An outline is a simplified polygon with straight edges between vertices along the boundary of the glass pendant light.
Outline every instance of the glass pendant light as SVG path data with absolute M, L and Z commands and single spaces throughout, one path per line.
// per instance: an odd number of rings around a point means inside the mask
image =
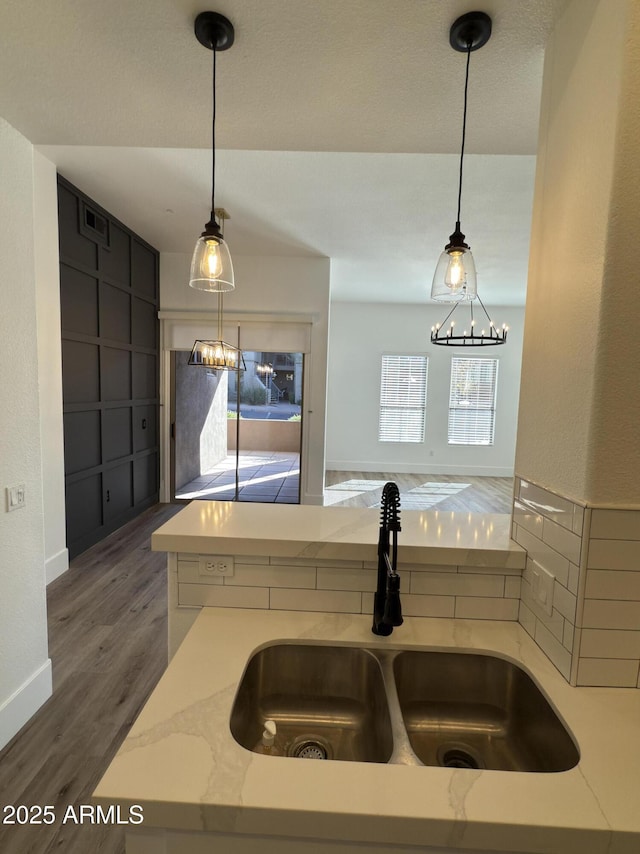
M 492 25 L 490 16 L 482 12 L 470 12 L 457 19 L 452 26 L 450 32 L 450 44 L 457 51 L 467 53 L 465 81 L 462 138 L 459 171 L 459 183 L 456 225 L 440 257 L 434 274 L 431 291 L 431 299 L 443 302 L 456 302 L 474 300 L 477 295 L 477 281 L 475 264 L 470 247 L 466 242 L 460 226 L 460 219 L 463 167 L 466 132 L 467 99 L 469 72 L 469 62 L 471 53 L 484 45 L 490 38 Z
M 215 295 L 217 300 L 217 338 L 213 340 L 195 340 L 188 362 L 192 366 L 199 366 L 215 370 L 226 370 L 237 371 L 246 369 L 243 355 L 241 350 L 223 340 L 223 291 L 216 291 Z M 223 227 L 226 219 L 231 218 L 225 209 L 219 208 L 215 212 Z M 223 230 L 221 236 L 223 240 Z
M 431 327 L 431 343 L 440 346 L 469 347 L 494 346 L 505 345 L 509 327 L 505 324 L 498 330 L 490 317 L 478 293 L 475 264 L 471 251 L 460 228 L 460 216 L 463 164 L 466 130 L 467 98 L 469 71 L 469 60 L 471 52 L 485 45 L 491 34 L 491 18 L 483 12 L 471 12 L 460 17 L 452 25 L 450 31 L 450 44 L 457 51 L 467 53 L 464 98 L 462 141 L 459 172 L 458 204 L 456 226 L 439 260 L 434 276 L 431 293 L 431 299 L 455 304 L 443 321 Z M 484 316 L 474 317 L 474 302 L 476 298 Z M 464 320 L 459 314 L 468 315 Z
M 216 52 L 229 49 L 234 41 L 234 27 L 227 18 L 215 12 L 202 12 L 196 18 L 194 27 L 196 37 L 201 44 L 212 51 L 213 57 L 212 114 L 212 173 L 211 216 L 196 244 L 192 259 L 189 285 L 195 289 L 218 293 L 232 290 L 235 286 L 232 262 L 228 247 L 216 220 L 215 209 L 215 136 L 216 110 Z

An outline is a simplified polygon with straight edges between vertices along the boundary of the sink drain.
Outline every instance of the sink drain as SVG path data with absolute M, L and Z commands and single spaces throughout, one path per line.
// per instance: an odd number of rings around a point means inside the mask
M 461 744 L 446 744 L 439 747 L 437 753 L 437 761 L 439 766 L 453 768 L 480 769 L 485 767 L 479 755 L 474 749 L 467 745 Z
M 288 746 L 287 753 L 288 756 L 298 758 L 324 760 L 331 758 L 329 743 L 317 736 L 305 735 L 297 738 Z

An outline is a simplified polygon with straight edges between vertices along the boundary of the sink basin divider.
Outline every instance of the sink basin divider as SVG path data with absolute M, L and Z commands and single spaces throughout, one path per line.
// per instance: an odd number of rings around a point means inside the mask
M 382 670 L 384 687 L 390 716 L 394 749 L 387 764 L 396 764 L 424 766 L 422 762 L 416 755 L 411 747 L 409 737 L 405 725 L 397 692 L 393 669 L 393 662 L 399 651 L 389 650 L 379 650 L 369 650 L 377 659 Z

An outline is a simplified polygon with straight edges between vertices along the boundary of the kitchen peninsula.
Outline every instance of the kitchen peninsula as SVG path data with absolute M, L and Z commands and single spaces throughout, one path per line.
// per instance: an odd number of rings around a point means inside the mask
M 168 552 L 169 651 L 172 656 L 202 607 L 208 606 L 349 613 L 372 613 L 376 576 L 380 512 L 372 508 L 347 508 L 289 505 L 194 501 L 152 535 L 152 549 Z M 510 515 L 502 514 L 460 513 L 410 510 L 402 511 L 398 553 L 403 609 L 406 616 L 517 620 L 521 575 L 527 554 L 510 539 Z
M 167 670 L 95 792 L 98 804 L 143 805 L 145 823 L 127 833 L 127 854 L 205 854 L 352 854 L 364 850 L 381 854 L 507 852 L 511 854 L 636 854 L 640 847 L 640 816 L 636 807 L 640 781 L 640 692 L 632 689 L 572 688 L 511 615 L 525 553 L 509 540 L 509 517 L 403 512 L 399 557 L 406 620 L 389 638 L 372 635 L 369 576 L 375 580 L 377 512 L 313 507 L 228 506 L 194 502 L 155 533 L 152 547 L 169 551 L 169 578 L 175 649 Z M 530 773 L 337 761 L 315 762 L 251 753 L 233 739 L 229 723 L 235 695 L 249 658 L 258 649 L 280 641 L 375 648 L 432 649 L 493 654 L 514 661 L 527 670 L 547 696 L 579 747 L 579 765 L 560 773 Z M 213 576 L 216 583 L 199 582 L 209 557 L 233 557 L 233 575 Z M 438 619 L 408 613 L 428 609 L 443 612 Z M 243 592 L 254 598 L 252 607 L 240 606 Z M 229 597 L 223 608 L 215 597 Z

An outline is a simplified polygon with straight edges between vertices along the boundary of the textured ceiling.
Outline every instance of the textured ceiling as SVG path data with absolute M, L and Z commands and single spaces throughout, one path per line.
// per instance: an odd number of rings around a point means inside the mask
M 327 255 L 332 258 L 332 286 L 337 299 L 424 300 L 425 278 L 453 227 L 465 57 L 448 47 L 448 30 L 453 18 L 476 7 L 476 3 L 438 0 L 225 0 L 210 7 L 230 17 L 237 29 L 234 48 L 218 57 L 218 146 L 220 150 L 217 202 L 232 211 L 227 235 L 233 252 Z M 3 0 L 0 12 L 0 114 L 51 157 L 63 173 L 162 250 L 189 252 L 207 212 L 209 177 L 211 54 L 194 40 L 193 19 L 204 7 L 189 0 L 57 0 Z M 471 158 L 465 174 L 462 221 L 478 263 L 481 286 L 491 301 L 523 302 L 543 55 L 546 39 L 567 0 L 487 0 L 481 7 L 494 17 L 493 35 L 487 46 L 471 56 L 468 152 L 483 157 Z M 509 237 L 510 262 L 500 261 L 503 237 Z

